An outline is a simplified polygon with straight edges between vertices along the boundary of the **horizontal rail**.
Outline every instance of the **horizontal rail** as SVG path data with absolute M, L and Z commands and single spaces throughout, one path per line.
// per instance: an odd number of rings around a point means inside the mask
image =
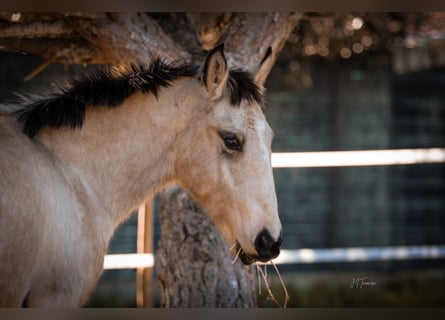
M 403 246 L 381 247 L 342 248 L 322 249 L 281 250 L 280 256 L 273 260 L 275 264 L 296 264 L 319 263 L 348 262 L 386 261 L 424 259 L 436 259 L 445 258 L 445 245 L 433 245 L 429 246 Z
M 440 163 L 445 162 L 445 148 L 423 148 L 419 149 L 399 149 L 377 150 L 349 151 L 302 152 L 276 153 L 272 153 L 272 167 L 277 168 L 317 167 L 332 167 L 355 166 L 371 166 L 416 164 L 427 163 Z
M 320 249 L 309 249 L 287 250 L 283 249 L 278 257 L 272 261 L 276 264 L 297 264 L 320 263 L 345 262 L 387 261 L 402 260 L 427 259 L 441 259 L 445 258 L 445 245 L 432 245 L 428 246 L 400 246 L 378 247 L 344 248 Z M 154 256 L 151 254 L 111 254 L 105 256 L 104 269 L 108 270 L 113 269 L 130 269 L 154 267 Z
M 140 254 L 134 253 L 130 254 L 111 254 L 105 255 L 104 260 L 104 270 L 117 269 L 134 269 L 152 267 L 154 266 L 154 258 L 153 254 L 149 253 Z

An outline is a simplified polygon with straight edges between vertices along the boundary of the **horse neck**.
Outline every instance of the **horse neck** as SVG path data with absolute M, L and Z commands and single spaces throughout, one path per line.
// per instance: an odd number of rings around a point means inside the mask
M 51 153 L 55 156 L 68 179 L 79 179 L 84 187 L 83 193 L 87 193 L 96 207 L 101 206 L 110 214 L 115 226 L 123 220 L 148 197 L 167 184 L 175 179 L 174 170 L 177 153 L 177 139 L 190 123 L 191 112 L 188 103 L 191 100 L 184 96 L 186 92 L 190 93 L 191 88 L 183 83 L 186 80 L 177 80 L 172 87 L 161 91 L 158 99 L 149 94 L 136 93 L 125 101 L 122 105 L 114 108 L 105 107 L 87 108 L 84 125 L 81 129 L 48 129 L 39 138 Z

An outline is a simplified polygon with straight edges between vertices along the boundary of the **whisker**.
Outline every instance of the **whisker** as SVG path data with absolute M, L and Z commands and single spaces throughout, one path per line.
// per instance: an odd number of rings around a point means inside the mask
M 240 247 L 233 261 L 232 262 L 233 265 L 237 260 L 240 254 L 242 249 Z
M 229 249 L 229 253 L 231 251 L 236 247 L 237 243 L 236 241 Z

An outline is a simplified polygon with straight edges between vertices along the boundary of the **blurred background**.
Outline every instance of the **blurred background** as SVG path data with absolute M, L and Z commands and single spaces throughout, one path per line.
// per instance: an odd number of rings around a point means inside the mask
M 428 16 L 396 14 L 340 14 L 325 18 L 315 17 L 303 24 L 295 31 L 269 79 L 268 84 L 266 115 L 275 132 L 273 152 L 372 150 L 445 147 L 445 141 L 445 40 L 445 14 L 437 13 Z M 279 169 L 274 169 L 280 213 L 282 217 L 286 246 L 293 249 L 302 248 L 320 249 L 324 248 L 377 247 L 381 249 L 396 246 L 400 248 L 423 245 L 439 246 L 445 244 L 445 163 L 404 165 Z M 303 263 L 279 266 L 291 290 L 290 306 L 352 306 L 356 307 L 371 306 L 391 307 L 396 306 L 445 306 L 445 262 L 442 258 L 394 260 L 365 258 L 363 262 L 329 261 L 322 263 Z M 350 288 L 351 281 L 365 277 L 376 285 Z M 274 305 L 266 301 L 264 305 Z
M 433 13 L 342 13 L 330 14 L 310 13 L 301 21 L 287 42 L 266 83 L 266 116 L 275 133 L 272 152 L 313 152 L 445 148 L 445 12 Z M 392 307 L 407 306 L 437 307 L 445 305 L 445 162 L 396 165 L 383 165 L 288 168 L 274 168 L 274 175 L 286 249 L 295 253 L 296 261 L 277 264 L 290 295 L 288 307 Z M 51 64 L 36 74 L 32 73 L 42 62 L 41 58 L 20 53 L 0 52 L 0 103 L 13 98 L 13 92 L 39 92 L 67 77 L 86 70 L 81 66 Z M 136 269 L 105 270 L 88 306 L 136 307 Z M 136 214 L 116 231 L 109 249 L 110 253 L 136 253 L 137 218 Z M 272 268 L 268 267 L 271 289 L 279 302 L 284 300 L 284 292 Z M 258 295 L 258 306 L 263 307 L 277 307 L 268 297 L 264 289 Z M 159 240 L 159 221 L 156 213 L 154 224 L 154 244 Z M 154 281 L 153 307 L 159 305 Z M 159 209 L 155 200 L 155 211 Z

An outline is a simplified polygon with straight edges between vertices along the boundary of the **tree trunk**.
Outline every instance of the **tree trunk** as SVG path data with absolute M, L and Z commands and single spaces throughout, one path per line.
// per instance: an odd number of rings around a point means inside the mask
M 158 275 L 158 283 L 162 296 L 161 307 L 252 307 L 256 306 L 254 271 L 252 267 L 244 266 L 237 260 L 233 265 L 225 242 L 216 230 L 213 224 L 192 200 L 184 190 L 178 187 L 173 187 L 164 192 L 161 197 L 160 222 L 163 232 L 156 258 L 156 268 Z

